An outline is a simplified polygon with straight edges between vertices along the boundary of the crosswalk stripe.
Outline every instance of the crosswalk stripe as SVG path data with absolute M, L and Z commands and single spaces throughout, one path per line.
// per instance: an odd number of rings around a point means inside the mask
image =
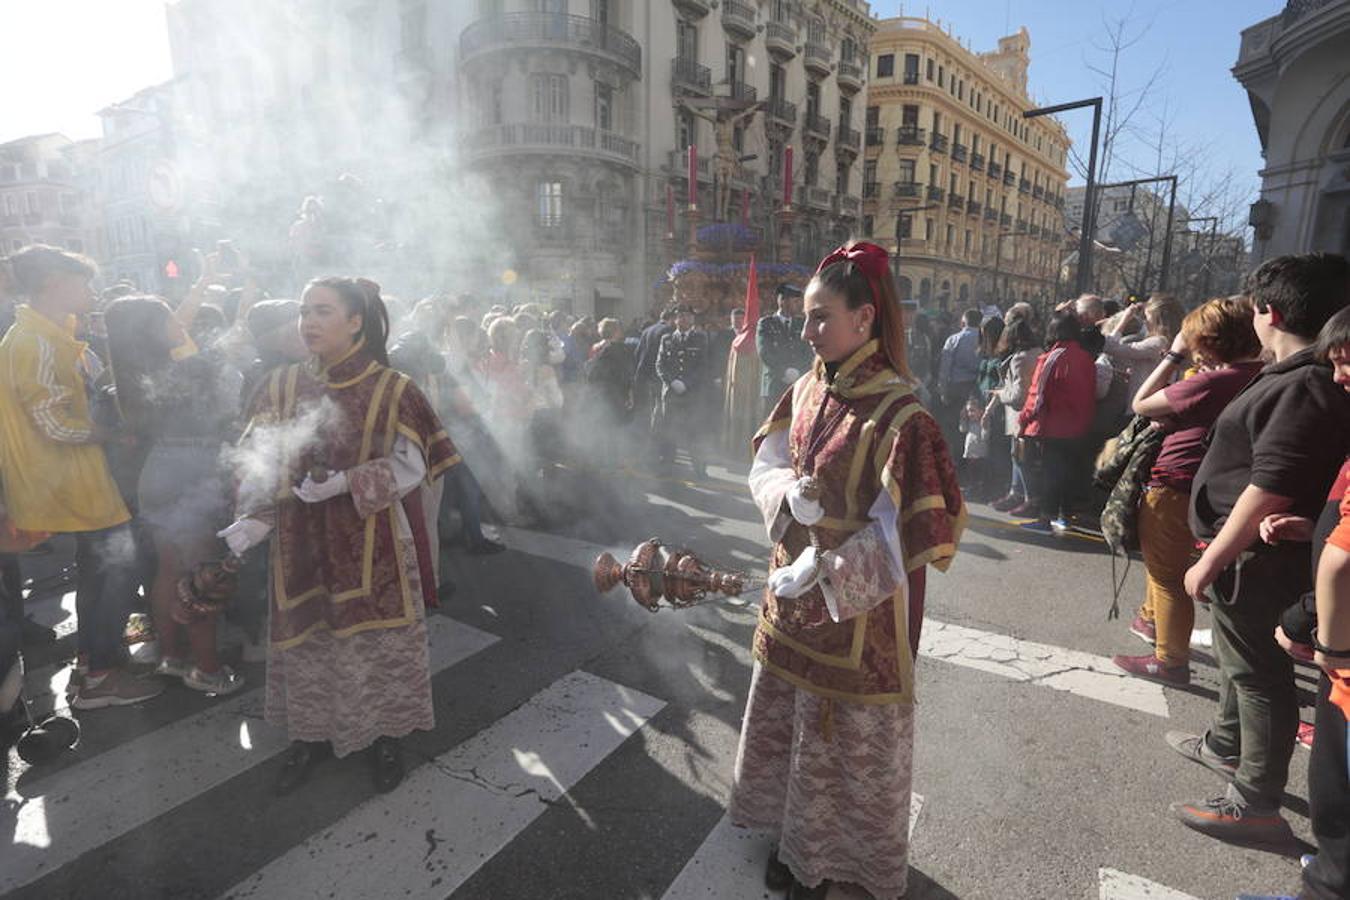
M 228 898 L 355 898 L 388 897 L 445 898 L 666 705 L 662 701 L 594 675 L 575 670 L 481 732 L 412 773 L 396 791 L 361 804 L 333 826 L 292 849 L 226 893 Z
M 772 838 L 765 832 L 736 827 L 724 814 L 663 895 L 661 900 L 718 900 L 725 897 L 759 897 L 765 893 L 764 874 L 773 844 Z M 924 803 L 923 795 L 911 794 L 909 833 L 912 842 L 915 825 Z M 843 886 L 832 886 L 826 900 L 844 900 L 860 895 Z
M 286 735 L 262 722 L 263 691 L 260 687 L 223 701 L 209 709 L 147 733 L 96 756 L 74 764 L 36 782 L 8 792 L 6 802 L 17 817 L 11 846 L 0 857 L 0 893 L 15 889 L 64 866 L 85 853 L 132 830 L 260 763 L 286 746 Z M 450 667 L 500 640 L 495 636 L 438 614 L 428 618 L 432 674 Z
M 995 633 L 926 619 L 921 633 L 920 658 L 934 659 L 1057 690 L 1166 718 L 1170 713 L 1162 686 L 1124 674 L 1108 658 L 1080 651 L 1026 641 Z
M 1100 868 L 1099 873 L 1099 900 L 1198 900 L 1195 897 L 1166 887 L 1150 880 L 1109 868 Z

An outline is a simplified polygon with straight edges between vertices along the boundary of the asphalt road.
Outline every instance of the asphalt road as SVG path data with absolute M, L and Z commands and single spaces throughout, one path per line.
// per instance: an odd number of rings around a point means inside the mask
M 694 548 L 715 562 L 754 572 L 766 555 L 764 532 L 739 472 L 716 466 L 698 483 L 639 474 L 560 473 L 542 526 L 505 532 L 511 552 L 473 558 L 450 546 L 443 564 L 456 589 L 435 615 L 437 729 L 405 741 L 414 770 L 398 792 L 378 797 L 359 757 L 326 763 L 296 796 L 275 800 L 268 791 L 285 738 L 260 721 L 257 695 L 215 701 L 176 686 L 142 707 L 79 714 L 85 735 L 78 749 L 57 763 L 30 770 L 10 752 L 0 823 L 0 891 L 5 898 L 450 897 L 457 899 L 762 897 L 754 840 L 728 848 L 722 823 L 749 674 L 753 608 L 728 603 L 651 615 L 618 594 L 597 597 L 586 569 L 599 548 L 623 554 L 649 535 Z M 1167 728 L 1203 730 L 1215 700 L 1215 671 L 1202 661 L 1190 691 L 1152 689 L 1096 669 L 1101 657 L 1144 649 L 1125 627 L 1142 591 L 1142 564 L 1128 574 L 1123 620 L 1107 622 L 1112 568 L 1102 546 L 1088 539 L 1026 536 L 979 506 L 951 572 L 930 577 L 925 657 L 920 662 L 914 790 L 923 800 L 913 827 L 911 898 L 1232 898 L 1240 892 L 1293 891 L 1298 857 L 1228 846 L 1189 831 L 1169 817 L 1167 803 L 1221 793 L 1218 777 L 1174 755 L 1161 740 Z M 1306 752 L 1297 750 L 1285 814 L 1306 839 Z M 243 666 L 252 688 L 262 685 L 262 665 Z M 1159 887 L 1127 893 L 1141 878 Z

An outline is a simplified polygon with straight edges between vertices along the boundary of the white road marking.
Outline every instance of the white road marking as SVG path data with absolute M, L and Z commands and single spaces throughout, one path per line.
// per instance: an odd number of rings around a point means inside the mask
M 295 847 L 226 893 L 230 898 L 359 898 L 386 897 L 445 898 L 492 857 L 563 795 L 665 705 L 662 701 L 579 670 L 561 679 L 477 735 L 416 770 L 395 792 L 363 803 L 331 827 Z
M 26 603 L 24 609 L 25 614 L 30 616 L 35 623 L 54 629 L 59 639 L 75 632 L 77 623 L 75 605 L 75 591 L 62 594 L 47 594 L 35 603 Z
M 1166 718 L 1170 713 L 1162 686 L 1123 673 L 1107 658 L 1080 651 L 1021 640 L 1004 635 L 926 619 L 921 636 L 920 656 L 987 672 L 1017 681 L 1030 683 Z
M 766 832 L 736 827 L 725 814 L 718 822 L 663 895 L 661 900 L 719 900 L 731 897 L 759 898 L 769 896 L 764 884 L 764 875 L 774 840 Z M 868 896 L 848 886 L 831 886 L 827 900 L 849 900 Z M 911 794 L 909 833 L 912 842 L 916 822 L 925 801 L 921 795 Z
M 285 734 L 262 722 L 263 689 L 256 688 L 156 730 L 34 782 L 9 791 L 4 802 L 16 818 L 12 843 L 0 857 L 0 895 L 64 866 L 84 854 L 165 813 L 267 759 L 287 746 Z M 497 642 L 497 637 L 444 616 L 429 616 L 432 673 L 444 670 Z
M 1099 900 L 1198 900 L 1195 897 L 1166 887 L 1150 880 L 1108 868 L 1100 868 L 1099 873 Z

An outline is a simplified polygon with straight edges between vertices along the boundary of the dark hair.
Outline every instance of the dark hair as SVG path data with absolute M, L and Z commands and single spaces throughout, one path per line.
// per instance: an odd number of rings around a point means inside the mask
M 1000 337 L 997 350 L 999 356 L 1005 356 L 1022 351 L 1040 348 L 1040 342 L 1030 321 L 1021 317 L 1016 317 L 1011 323 L 1006 325 Z
M 965 325 L 969 327 L 976 327 L 980 326 L 983 316 L 982 312 L 978 309 L 974 308 L 968 308 L 962 314 L 962 320 Z
M 895 292 L 894 279 L 888 276 L 879 278 L 874 283 L 855 262 L 846 259 L 830 264 L 815 274 L 813 281 L 842 296 L 848 309 L 855 310 L 867 305 L 876 305 L 872 337 L 878 339 L 882 351 L 893 368 L 906 379 L 913 379 L 906 357 L 906 336 L 900 304 Z M 849 243 L 848 248 L 853 248 L 857 244 Z
M 1322 328 L 1317 339 L 1315 350 L 1318 360 L 1324 363 L 1329 363 L 1331 353 L 1335 351 L 1350 348 L 1350 307 L 1346 307 L 1332 316 Z
M 1055 312 L 1047 326 L 1046 345 L 1059 342 L 1080 340 L 1083 330 L 1075 313 L 1069 310 Z
M 125 423 L 134 432 L 142 434 L 149 425 L 150 412 L 148 398 L 150 378 L 172 364 L 172 347 L 165 338 L 166 325 L 174 314 L 166 302 L 158 296 L 133 294 L 118 298 L 108 305 L 105 315 L 108 346 L 109 364 L 116 392 L 117 404 Z
M 51 276 L 61 274 L 75 274 L 91 280 L 98 274 L 97 265 L 88 257 L 45 244 L 31 244 L 21 248 L 8 258 L 8 263 L 20 292 L 31 298 L 41 291 L 46 282 Z
M 1122 306 L 1119 301 L 1112 299 L 1105 299 L 1102 304 L 1103 310 L 1108 318 L 1117 314 L 1122 311 Z
M 198 308 L 188 329 L 193 340 L 199 347 L 204 348 L 214 343 L 228 329 L 228 320 L 224 311 L 215 305 L 205 304 Z
M 980 353 L 986 357 L 993 357 L 998 355 L 998 349 L 1005 326 L 1003 320 L 997 317 L 990 317 L 981 324 L 979 345 Z
M 1327 253 L 1312 253 L 1301 255 L 1287 255 L 1268 260 L 1248 276 L 1245 288 L 1258 310 L 1263 312 L 1271 306 L 1280 312 L 1282 329 L 1305 339 L 1315 339 L 1323 325 L 1350 302 L 1350 264 L 1342 255 Z
M 377 283 L 368 279 L 357 277 L 326 276 L 311 280 L 305 287 L 302 297 L 315 287 L 328 288 L 336 293 L 350 316 L 361 315 L 362 327 L 359 338 L 364 341 L 366 349 L 377 362 L 384 366 L 389 366 L 387 346 L 390 327 L 389 314 L 380 295 L 380 288 Z

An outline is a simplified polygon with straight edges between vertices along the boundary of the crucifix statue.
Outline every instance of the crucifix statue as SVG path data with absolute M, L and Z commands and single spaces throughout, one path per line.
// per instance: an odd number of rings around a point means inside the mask
M 740 159 L 735 144 L 736 129 L 751 118 L 764 107 L 764 103 L 722 97 L 703 99 L 680 98 L 675 104 L 696 117 L 713 123 L 717 150 L 714 156 L 716 188 L 714 201 L 715 221 L 727 221 L 731 192 L 731 179 L 740 174 Z

